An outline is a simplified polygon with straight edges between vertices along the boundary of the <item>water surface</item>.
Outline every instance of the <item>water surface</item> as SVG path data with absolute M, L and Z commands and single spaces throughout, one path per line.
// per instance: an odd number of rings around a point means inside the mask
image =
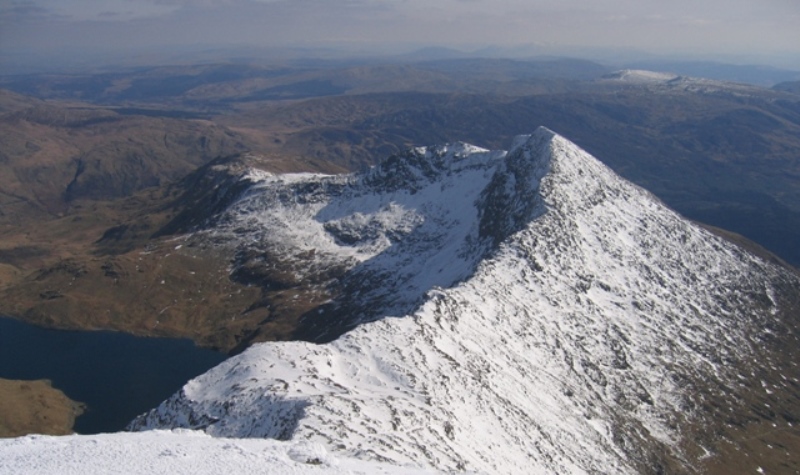
M 118 431 L 139 414 L 152 408 L 181 388 L 185 382 L 223 361 L 226 355 L 209 350 L 197 348 L 189 339 L 149 338 L 108 331 L 69 331 L 40 328 L 14 319 L 0 317 L 0 378 L 25 380 L 48 379 L 69 397 L 88 406 L 85 413 L 76 419 L 74 431 L 84 434 Z

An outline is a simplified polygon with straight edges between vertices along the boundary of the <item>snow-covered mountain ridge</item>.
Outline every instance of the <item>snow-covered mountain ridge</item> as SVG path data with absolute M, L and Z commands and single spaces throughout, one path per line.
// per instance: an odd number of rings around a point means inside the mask
M 328 341 L 358 324 L 388 315 L 401 316 L 409 313 L 422 303 L 425 293 L 436 287 L 448 287 L 472 274 L 478 262 L 504 238 L 542 209 L 535 197 L 541 170 L 527 170 L 503 151 L 489 151 L 461 143 L 416 149 L 391 157 L 365 174 L 338 176 L 310 175 L 273 175 L 252 169 L 241 178 L 251 186 L 225 211 L 215 216 L 193 237 L 235 248 L 234 277 L 245 282 L 255 282 L 269 290 L 301 288 L 306 298 L 326 303 L 304 315 L 295 337 L 313 341 Z M 526 153 L 522 144 L 518 153 Z
M 796 390 L 798 371 L 765 349 L 777 338 L 796 334 L 785 314 L 797 306 L 798 278 L 683 220 L 647 192 L 628 183 L 567 140 L 542 127 L 532 135 L 518 137 L 508 152 L 489 152 L 464 144 L 411 150 L 364 175 L 336 176 L 247 174 L 252 187 L 197 234 L 238 249 L 234 273 L 246 269 L 268 287 L 303 283 L 331 300 L 304 316 L 306 337 L 326 344 L 298 342 L 257 344 L 187 384 L 178 394 L 132 423 L 134 429 L 186 427 L 225 437 L 270 437 L 318 443 L 346 456 L 453 471 L 474 470 L 489 473 L 646 473 L 698 471 L 704 458 L 714 457 L 729 414 L 752 405 L 778 408 L 777 395 Z M 278 274 L 258 269 L 277 260 L 284 263 Z M 756 399 L 750 382 L 757 374 L 761 385 Z M 790 424 L 791 414 L 774 423 Z
M 715 95 L 731 95 L 737 97 L 762 97 L 766 94 L 777 98 L 781 96 L 764 88 L 745 83 L 679 75 L 674 73 L 644 70 L 627 69 L 613 72 L 600 77 L 599 82 L 612 83 L 624 83 L 644 87 L 648 90 L 653 92 L 682 91 L 692 93 Z

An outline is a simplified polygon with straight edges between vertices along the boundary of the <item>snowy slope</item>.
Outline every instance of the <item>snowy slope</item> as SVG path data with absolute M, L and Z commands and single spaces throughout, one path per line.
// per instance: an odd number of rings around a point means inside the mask
M 622 70 L 603 76 L 603 79 L 610 80 L 614 80 L 624 82 L 643 84 L 663 84 L 679 78 L 677 74 L 665 72 L 660 72 L 645 70 L 634 70 L 628 69 L 626 70 Z
M 307 317 L 299 333 L 302 338 L 314 341 L 327 341 L 360 323 L 389 315 L 404 316 L 422 303 L 425 292 L 434 287 L 447 287 L 473 273 L 477 264 L 493 241 L 479 235 L 480 210 L 474 205 L 501 165 L 506 152 L 491 152 L 470 145 L 458 143 L 439 147 L 413 149 L 400 156 L 392 157 L 366 174 L 341 176 L 307 175 L 272 175 L 254 171 L 245 177 L 252 185 L 245 194 L 197 235 L 238 249 L 234 274 L 257 280 L 263 287 L 277 289 L 294 286 L 308 286 L 329 301 Z
M 644 70 L 634 70 L 628 69 L 614 72 L 603 76 L 599 81 L 604 82 L 622 83 L 645 87 L 652 92 L 674 91 L 678 90 L 692 93 L 709 94 L 722 94 L 745 97 L 750 96 L 757 96 L 761 97 L 765 94 L 772 94 L 772 92 L 761 87 L 748 84 L 697 77 L 684 76 L 673 73 Z
M 800 287 L 796 277 L 758 259 L 680 218 L 648 193 L 624 181 L 572 143 L 544 128 L 517 138 L 508 153 L 483 151 L 463 144 L 431 149 L 416 149 L 365 176 L 331 177 L 250 175 L 253 187 L 204 233 L 218 242 L 280 256 L 302 277 L 317 278 L 322 267 L 341 267 L 339 288 L 319 277 L 320 292 L 331 292 L 333 300 L 320 308 L 314 326 L 325 341 L 325 324 L 355 329 L 325 345 L 300 342 L 258 344 L 190 382 L 176 395 L 132 424 L 135 429 L 187 427 L 224 437 L 266 437 L 318 443 L 343 456 L 449 470 L 473 470 L 491 473 L 652 473 L 677 464 L 689 472 L 695 460 L 685 453 L 687 428 L 705 416 L 699 408 L 708 400 L 721 407 L 738 405 L 735 381 L 754 364 L 753 358 L 782 309 L 784 291 Z
M 42 436 L 30 436 L 0 441 L 0 473 L 19 475 L 106 475 L 111 474 L 184 475 L 218 475 L 228 473 L 240 475 L 262 475 L 266 473 L 288 475 L 338 474 L 391 475 L 433 473 L 413 468 L 332 456 L 322 445 L 300 442 L 282 442 L 271 440 L 213 438 L 201 432 L 179 430 L 174 431 L 153 431 L 145 433 L 124 433 L 58 437 Z

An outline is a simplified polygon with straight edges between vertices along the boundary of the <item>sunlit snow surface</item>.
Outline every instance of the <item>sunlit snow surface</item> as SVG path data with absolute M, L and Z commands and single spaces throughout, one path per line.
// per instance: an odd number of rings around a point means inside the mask
M 402 182 L 372 181 L 367 177 L 252 176 L 255 186 L 210 233 L 245 245 L 278 247 L 288 256 L 303 254 L 304 245 L 317 250 L 313 262 L 375 267 L 376 275 L 409 273 L 405 279 L 381 279 L 363 298 L 383 294 L 414 305 L 407 313 L 366 323 L 324 346 L 300 342 L 257 344 L 197 378 L 156 409 L 134 421 L 132 429 L 191 427 L 219 437 L 272 438 L 319 445 L 335 456 L 442 470 L 493 473 L 638 473 L 655 453 L 679 455 L 680 425 L 694 417 L 692 400 L 707 387 L 726 388 L 750 354 L 776 309 L 776 282 L 798 287 L 797 279 L 680 218 L 647 192 L 624 181 L 572 143 L 544 128 L 531 135 L 518 137 L 508 153 L 484 151 L 458 144 L 461 154 L 420 149 L 407 158 L 442 160 L 439 171 L 406 168 Z M 307 185 L 309 194 L 286 193 L 277 180 Z M 441 202 L 442 196 L 463 196 L 460 200 Z
M 748 84 L 697 77 L 684 76 L 673 73 L 644 70 L 629 70 L 620 70 L 603 76 L 599 81 L 606 82 L 625 83 L 641 87 L 645 87 L 652 92 L 675 91 L 682 91 L 705 94 L 723 94 L 743 97 L 764 95 L 764 89 L 759 87 Z
M 218 475 L 222 474 L 251 475 L 275 474 L 288 475 L 336 474 L 391 475 L 422 475 L 434 472 L 333 456 L 319 444 L 296 442 L 282 442 L 266 439 L 238 439 L 214 438 L 197 431 L 178 430 L 174 431 L 153 431 L 145 433 L 124 433 L 58 437 L 40 436 L 29 436 L 11 440 L 0 440 L 0 473 L 19 475 L 57 474 L 62 475 L 98 475 L 121 474 L 156 475 Z
M 606 79 L 613 79 L 626 82 L 635 83 L 665 83 L 671 80 L 677 79 L 679 77 L 677 74 L 644 70 L 622 70 L 605 76 Z
M 402 316 L 412 311 L 423 302 L 425 293 L 433 287 L 448 287 L 472 274 L 489 243 L 479 237 L 479 210 L 476 203 L 503 163 L 505 152 L 484 150 L 467 144 L 459 143 L 437 147 L 417 148 L 392 158 L 364 174 L 333 176 L 304 174 L 274 175 L 254 171 L 244 178 L 253 185 L 210 226 L 196 234 L 235 247 L 245 258 L 235 265 L 260 266 L 262 261 L 281 261 L 281 272 L 293 274 L 288 279 L 310 286 L 315 283 L 319 292 L 332 285 L 344 288 L 341 298 L 324 310 L 334 312 L 339 308 L 347 308 L 347 327 L 389 315 Z M 319 283 L 319 275 L 331 274 L 330 269 L 339 269 L 345 276 Z

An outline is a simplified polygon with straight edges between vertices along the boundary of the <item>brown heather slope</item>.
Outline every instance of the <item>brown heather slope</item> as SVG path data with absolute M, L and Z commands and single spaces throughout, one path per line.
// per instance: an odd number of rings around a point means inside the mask
M 249 143 L 243 136 L 207 121 L 173 119 L 121 114 L 91 105 L 38 100 L 2 91 L 0 101 L 0 219 L 0 312 L 45 326 L 82 329 L 114 329 L 138 334 L 189 337 L 206 346 L 230 350 L 264 318 L 263 310 L 247 312 L 251 304 L 260 298 L 259 290 L 233 282 L 228 278 L 228 257 L 197 249 L 178 250 L 171 237 L 150 239 L 184 207 L 188 188 L 206 186 L 189 176 L 182 184 L 169 185 L 217 157 L 234 155 Z M 276 172 L 315 170 L 314 164 L 273 155 L 261 160 L 264 167 Z M 338 167 L 328 166 L 327 171 L 342 171 Z
M 33 233 L 29 226 L 6 232 L 1 242 L 0 256 L 9 270 L 0 282 L 0 312 L 48 327 L 84 329 L 114 329 L 142 335 L 187 337 L 204 346 L 230 351 L 259 334 L 261 339 L 290 339 L 297 318 L 316 303 L 303 298 L 299 288 L 269 292 L 245 280 L 234 281 L 229 274 L 232 256 L 186 237 L 185 233 L 236 194 L 236 189 L 228 187 L 245 167 L 255 166 L 265 169 L 282 168 L 282 163 L 251 155 L 236 155 L 215 160 L 173 185 L 141 192 L 129 198 L 108 202 L 78 202 L 67 216 L 44 221 Z
M 262 297 L 259 289 L 231 281 L 228 274 L 230 256 L 220 256 L 213 250 L 184 247 L 164 227 L 188 207 L 200 206 L 205 193 L 214 190 L 214 164 L 230 162 L 237 171 L 236 161 L 247 159 L 236 153 L 247 140 L 237 133 L 205 121 L 129 116 L 91 106 L 39 101 L 5 93 L 6 115 L 0 116 L 4 133 L 0 138 L 0 246 L 0 312 L 45 326 L 80 329 L 113 329 L 144 335 L 188 337 L 203 345 L 230 351 L 266 317 L 265 308 L 249 308 Z M 339 171 L 343 168 L 317 161 L 295 160 L 273 153 L 258 158 L 258 166 L 274 172 L 299 171 Z M 274 333 L 275 338 L 288 338 L 292 328 L 283 328 Z M 226 153 L 228 158 L 211 159 Z
M 136 279 L 135 288 L 128 289 L 109 278 L 119 266 L 120 276 L 132 275 L 159 282 L 173 275 L 171 260 L 163 263 L 149 252 L 143 257 L 120 256 L 111 261 L 92 247 L 108 229 L 130 221 L 137 232 L 136 239 L 145 239 L 169 218 L 169 210 L 162 207 L 170 195 L 153 187 L 180 178 L 219 155 L 234 153 L 245 147 L 242 137 L 210 122 L 121 115 L 115 112 L 84 104 L 45 102 L 4 92 L 0 97 L 0 174 L 0 291 L 5 295 L 0 312 L 48 326 L 79 328 L 108 328 L 148 334 L 190 335 L 189 324 L 177 331 L 168 323 L 155 330 L 157 314 L 170 305 L 180 295 L 181 287 L 170 287 L 174 292 L 157 291 Z M 44 288 L 31 295 L 24 290 L 36 286 L 24 283 L 63 278 L 71 291 L 63 298 L 55 297 L 61 287 Z M 210 300 L 231 292 L 223 285 L 223 289 L 210 291 Z M 99 279 L 82 278 L 75 283 L 72 279 L 91 274 L 98 271 Z M 126 244 L 128 251 L 137 246 L 138 242 Z M 143 309 L 139 313 L 124 306 L 132 301 L 131 309 Z M 115 314 L 121 314 L 123 323 L 115 321 Z M 127 196 L 131 197 L 113 202 L 108 200 Z M 213 266 L 224 270 L 226 263 Z M 132 197 L 136 191 L 150 188 Z
M 713 396 L 703 401 L 695 410 L 705 414 L 690 431 L 686 439 L 698 442 L 700 447 L 714 447 L 713 453 L 693 453 L 699 463 L 698 472 L 710 475 L 724 475 L 739 473 L 800 474 L 800 384 L 798 380 L 798 362 L 800 358 L 800 334 L 797 329 L 800 313 L 800 289 L 792 289 L 782 303 L 784 311 L 768 324 L 770 332 L 760 339 L 760 354 L 754 356 L 750 371 L 740 368 L 738 387 L 718 387 L 719 394 L 735 394 L 735 404 L 725 404 Z M 773 385 L 770 391 L 766 385 Z
M 21 215 L 33 210 L 55 215 L 65 213 L 73 201 L 83 198 L 98 200 L 122 197 L 144 188 L 155 186 L 181 177 L 217 156 L 239 152 L 249 147 L 241 136 L 207 121 L 128 116 L 92 106 L 63 104 L 42 104 L 31 102 L 31 107 L 0 115 L 0 199 L 3 211 L 0 220 L 13 223 Z
M 0 212 L 0 225 L 18 225 L 26 220 L 29 214 L 60 216 L 69 213 L 72 206 L 80 200 L 100 201 L 129 196 L 142 189 L 154 187 L 180 179 L 212 159 L 251 150 L 268 154 L 271 167 L 276 171 L 342 171 L 342 167 L 323 160 L 304 160 L 303 156 L 287 158 L 280 148 L 276 148 L 263 131 L 250 131 L 245 135 L 206 119 L 181 119 L 158 116 L 174 112 L 169 110 L 102 107 L 84 103 L 39 100 L 0 89 Z
M 71 400 L 59 390 L 52 387 L 50 382 L 45 380 L 27 381 L 0 379 L 0 437 L 16 437 L 32 433 L 55 435 L 64 435 L 72 433 L 75 418 L 83 412 L 83 405 Z

